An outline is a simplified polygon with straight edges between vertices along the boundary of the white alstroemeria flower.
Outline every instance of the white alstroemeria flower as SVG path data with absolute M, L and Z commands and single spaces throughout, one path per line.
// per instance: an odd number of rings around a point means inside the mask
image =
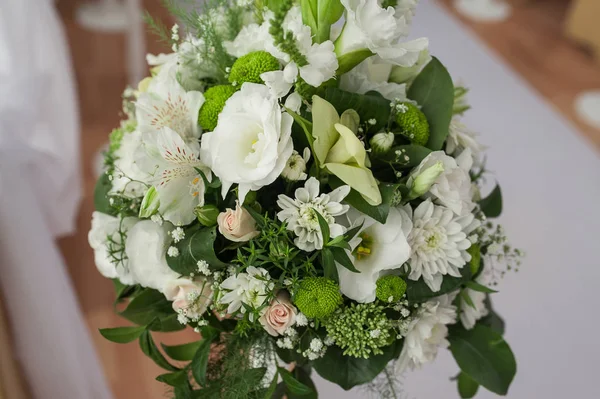
M 307 179 L 306 166 L 310 158 L 310 150 L 308 147 L 304 149 L 302 156 L 298 153 L 295 149 L 292 154 L 288 160 L 284 169 L 282 172 L 281 176 L 285 179 L 289 181 L 298 181 Z
M 406 212 L 395 208 L 391 208 L 386 223 L 382 224 L 369 217 L 354 210 L 348 214 L 352 225 L 364 224 L 359 233 L 349 242 L 353 250 L 351 258 L 356 268 L 361 273 L 353 273 L 341 265 L 337 265 L 341 292 L 346 296 L 361 303 L 369 303 L 374 301 L 376 297 L 376 282 L 386 271 L 398 269 L 410 258 L 411 249 L 407 241 L 407 237 L 412 227 L 412 223 Z
M 470 149 L 473 161 L 479 160 L 479 155 L 484 151 L 486 147 L 477 141 L 477 134 L 469 129 L 457 118 L 453 118 L 451 122 L 447 141 L 446 142 L 446 152 L 451 155 L 461 154 L 465 149 Z
M 385 9 L 380 6 L 378 1 L 366 0 L 340 0 L 346 10 L 346 23 L 335 45 L 338 56 L 359 50 L 369 50 L 384 59 L 396 65 L 409 67 L 416 63 L 420 52 L 428 47 L 428 38 L 421 38 L 406 42 L 400 42 L 409 34 L 409 25 L 406 15 L 398 15 L 392 6 Z
M 137 157 L 142 149 L 142 134 L 138 129 L 130 133 L 124 133 L 119 146 L 115 153 L 114 171 L 112 175 L 112 184 L 111 193 L 117 193 L 124 196 L 134 198 L 143 196 L 148 187 L 143 183 L 148 183 L 148 175 L 141 170 L 137 161 Z
M 218 302 L 222 304 L 228 304 L 227 314 L 233 314 L 239 310 L 244 314 L 246 309 L 241 304 L 245 304 L 255 309 L 260 308 L 264 303 L 271 288 L 272 283 L 269 282 L 270 278 L 268 271 L 262 268 L 258 268 L 251 266 L 246 269 L 244 273 L 240 273 L 231 276 L 226 279 L 220 284 L 220 288 L 229 291 L 219 298 Z
M 433 204 L 429 198 L 416 207 L 413 214 L 410 207 L 402 208 L 408 212 L 414 226 L 407 238 L 412 251 L 409 262 L 410 266 L 409 279 L 416 281 L 421 277 L 430 289 L 435 292 L 439 291 L 444 276 L 448 275 L 456 277 L 461 277 L 459 269 L 463 267 L 471 260 L 471 256 L 466 250 L 472 245 L 467 236 L 481 224 L 479 220 L 475 219 L 473 213 L 458 217 L 448 208 Z
M 202 158 L 213 171 L 222 180 L 222 197 L 226 196 L 233 183 L 238 183 L 238 196 L 241 204 L 249 191 L 254 191 L 272 183 L 280 175 L 293 151 L 293 143 L 291 137 L 291 130 L 293 119 L 288 113 L 282 111 L 276 98 L 272 96 L 266 86 L 244 82 L 241 89 L 229 98 L 219 116 L 217 125 L 213 132 L 205 133 L 202 137 Z
M 169 223 L 165 223 L 161 226 L 149 220 L 142 220 L 129 229 L 126 241 L 126 252 L 129 262 L 129 266 L 130 272 L 135 282 L 145 287 L 152 288 L 164 293 L 169 283 L 177 279 L 181 276 L 168 266 L 166 259 L 167 248 L 171 245 L 172 240 L 169 233 L 174 227 Z
M 129 270 L 129 260 L 122 254 L 115 254 L 116 257 L 123 258 L 120 262 L 115 262 L 115 258 L 110 256 L 109 252 L 113 251 L 124 244 L 119 233 L 119 226 L 121 231 L 125 233 L 140 220 L 136 218 L 130 217 L 122 219 L 96 211 L 92 215 L 91 229 L 88 234 L 88 241 L 94 252 L 95 263 L 100 273 L 107 278 L 117 278 L 124 284 L 131 285 L 136 283 Z
M 401 101 L 406 101 L 406 84 L 400 84 L 388 82 L 393 66 L 394 65 L 376 56 L 367 59 L 341 77 L 340 83 L 340 87 L 344 90 L 360 94 L 364 94 L 370 91 L 376 91 L 382 94 L 383 97 L 391 101 L 398 99 Z
M 195 207 L 204 205 L 205 183 L 198 170 L 199 168 L 210 181 L 212 177 L 210 169 L 199 159 L 199 144 L 195 142 L 186 144 L 178 134 L 168 127 L 164 127 L 156 133 L 147 133 L 144 137 L 146 152 L 144 162 L 139 162 L 150 175 L 154 176 L 152 181 L 156 188 L 160 204 L 158 211 L 164 219 L 178 226 L 189 224 L 196 218 L 193 211 Z
M 330 230 L 330 237 L 336 237 L 345 233 L 346 229 L 335 221 L 335 217 L 345 214 L 349 210 L 349 205 L 342 205 L 341 201 L 350 193 L 350 186 L 343 186 L 339 187 L 328 194 L 319 194 L 319 183 L 316 178 L 312 177 L 306 181 L 305 186 L 295 190 L 295 200 L 283 194 L 278 196 L 277 204 L 282 210 L 277 214 L 278 220 L 287 222 L 287 229 L 294 232 L 297 237 L 294 242 L 298 248 L 307 251 L 323 248 L 323 239 L 317 215 L 317 211 L 327 222 Z
M 447 325 L 455 323 L 456 319 L 456 308 L 452 304 L 454 297 L 449 295 L 442 295 L 423 304 L 418 311 L 417 315 L 413 318 L 408 328 L 401 354 L 396 364 L 396 372 L 401 373 L 409 369 L 415 369 L 425 364 L 435 360 L 439 348 L 445 348 L 449 346 L 447 339 L 448 331 Z
M 431 153 L 410 173 L 407 185 L 411 187 L 415 179 L 424 171 L 440 162 L 443 166 L 443 172 L 441 172 L 429 190 L 424 196 L 429 198 L 433 198 L 435 202 L 449 208 L 458 215 L 462 215 L 470 213 L 474 207 L 472 199 L 471 179 L 469 173 L 473 163 L 471 154 L 471 150 L 466 148 L 458 157 L 454 158 L 447 155 L 442 151 L 436 151 Z
M 460 320 L 465 329 L 472 329 L 478 320 L 488 315 L 489 311 L 485 304 L 486 295 L 488 294 L 468 288 L 464 288 L 464 295 L 467 295 L 471 300 L 473 307 L 461 297 L 460 314 Z M 480 274 L 479 274 L 475 280 L 479 284 L 488 287 L 492 280 L 493 276 L 491 267 L 484 267 Z
M 204 97 L 202 93 L 195 91 L 185 91 L 174 76 L 169 73 L 166 77 L 154 77 L 147 92 L 140 93 L 136 103 L 136 113 L 138 128 L 142 133 L 155 132 L 165 127 L 172 129 L 180 135 L 186 143 L 192 143 L 198 140 L 200 133 L 198 126 L 198 113 L 204 101 Z

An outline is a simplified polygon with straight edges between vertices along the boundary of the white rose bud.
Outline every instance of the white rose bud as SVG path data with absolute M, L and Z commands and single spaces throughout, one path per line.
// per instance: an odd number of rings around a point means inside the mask
M 177 312 L 184 311 L 186 316 L 191 319 L 198 318 L 206 311 L 211 301 L 213 293 L 210 287 L 211 285 L 205 278 L 199 278 L 193 280 L 182 278 L 169 282 L 166 286 L 164 293 L 167 300 L 172 301 L 172 308 Z
M 280 293 L 264 311 L 259 320 L 261 324 L 268 333 L 273 336 L 283 335 L 288 328 L 294 325 L 297 312 L 296 308 L 290 303 L 287 293 Z
M 371 138 L 370 143 L 371 147 L 376 154 L 381 154 L 385 153 L 390 150 L 394 142 L 395 135 L 391 132 L 381 132 L 376 134 Z
M 417 198 L 428 192 L 433 184 L 435 183 L 438 178 L 444 171 L 444 166 L 442 162 L 438 161 L 423 171 L 414 178 L 412 185 L 410 188 L 409 199 Z
M 298 152 L 294 150 L 292 154 L 288 160 L 284 169 L 281 174 L 283 178 L 289 181 L 295 181 L 306 180 L 307 176 L 306 171 L 306 165 L 310 158 L 310 152 L 309 148 L 305 148 L 302 157 Z
M 231 241 L 238 242 L 246 242 L 257 236 L 260 232 L 256 230 L 256 225 L 255 221 L 247 211 L 239 205 L 239 201 L 236 201 L 236 206 L 235 210 L 229 209 L 219 214 L 217 221 L 219 232 L 226 238 Z

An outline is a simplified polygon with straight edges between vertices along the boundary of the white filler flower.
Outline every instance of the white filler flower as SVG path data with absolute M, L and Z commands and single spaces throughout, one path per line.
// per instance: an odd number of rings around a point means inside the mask
M 402 351 L 396 366 L 397 372 L 401 373 L 408 368 L 412 369 L 419 368 L 421 365 L 432 362 L 435 358 L 440 347 L 448 347 L 449 343 L 446 338 L 448 333 L 447 324 L 453 324 L 456 319 L 456 309 L 452 304 L 453 296 L 443 295 L 423 304 L 409 326 L 405 337 Z
M 222 181 L 222 196 L 225 197 L 233 183 L 238 183 L 238 196 L 241 204 L 249 191 L 254 191 L 272 183 L 280 175 L 293 151 L 293 143 L 291 137 L 291 130 L 293 119 L 288 113 L 282 111 L 276 98 L 272 96 L 266 86 L 244 82 L 241 89 L 229 98 L 219 116 L 215 131 L 202 135 L 202 158 Z
M 446 152 L 451 155 L 455 155 L 459 154 L 466 149 L 470 149 L 474 161 L 476 160 L 486 147 L 477 141 L 477 134 L 469 129 L 461 122 L 456 117 L 451 122 L 447 141 L 446 142 Z
M 244 313 L 246 308 L 241 305 L 245 304 L 257 310 L 265 302 L 269 288 L 269 283 L 270 277 L 267 270 L 251 266 L 246 269 L 246 272 L 230 276 L 220 284 L 220 288 L 229 291 L 219 299 L 219 303 L 228 304 L 227 314 L 231 314 L 239 310 Z
M 422 277 L 430 289 L 435 292 L 439 291 L 444 275 L 460 277 L 460 270 L 471 258 L 467 251 L 471 244 L 467 236 L 481 224 L 472 214 L 459 217 L 455 216 L 451 210 L 442 206 L 434 205 L 429 198 L 416 208 L 411 216 L 413 223 L 413 227 L 408 237 L 408 242 L 412 250 L 412 254 L 410 258 L 410 279 L 415 281 Z M 410 213 L 410 207 L 406 208 Z
M 463 295 L 467 295 L 470 299 L 472 303 L 468 303 L 461 296 L 460 317 L 461 322 L 466 329 L 472 329 L 477 321 L 478 320 L 488 315 L 489 311 L 485 304 L 486 295 L 488 294 L 468 288 L 464 288 Z M 477 277 L 475 280 L 479 285 L 488 286 L 492 279 L 492 267 L 485 267 Z
M 277 214 L 278 220 L 287 222 L 287 229 L 294 232 L 297 237 L 294 242 L 298 248 L 307 251 L 323 248 L 323 238 L 318 219 L 317 212 L 328 222 L 331 238 L 344 234 L 345 228 L 341 225 L 336 223 L 335 217 L 340 216 L 348 211 L 349 206 L 340 203 L 350 192 L 350 186 L 342 186 L 327 194 L 319 194 L 319 181 L 312 176 L 302 188 L 298 188 L 295 192 L 295 200 L 283 194 L 278 196 L 277 204 L 282 210 Z

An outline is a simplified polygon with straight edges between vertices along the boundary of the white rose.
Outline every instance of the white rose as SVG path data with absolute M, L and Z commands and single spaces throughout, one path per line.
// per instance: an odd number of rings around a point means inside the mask
M 228 99 L 223 110 L 219 116 L 218 123 L 214 131 L 202 135 L 202 158 L 221 180 L 223 198 L 234 183 L 238 183 L 238 194 L 241 204 L 249 191 L 255 191 L 273 182 L 281 174 L 293 150 L 291 131 L 293 119 L 290 115 L 282 111 L 276 98 L 272 96 L 266 86 L 252 83 L 244 83 L 241 89 Z
M 149 220 L 145 220 L 139 222 L 129 230 L 126 242 L 126 252 L 129 262 L 129 267 L 131 274 L 136 282 L 145 287 L 156 289 L 163 292 L 170 281 L 175 280 L 179 278 L 179 274 L 170 269 L 166 260 L 166 251 L 172 240 L 168 233 L 173 229 L 173 225 L 166 222 L 161 226 Z
M 125 232 L 138 222 L 137 218 L 130 217 L 123 220 L 122 225 L 120 219 L 100 212 L 95 211 L 92 215 L 91 229 L 88 235 L 88 240 L 90 245 L 94 251 L 95 263 L 100 273 L 107 278 L 118 278 L 123 284 L 130 285 L 136 283 L 129 271 L 127 258 L 121 264 L 115 264 L 113 258 L 109 255 L 108 236 L 114 241 L 116 246 L 120 244 L 120 235 L 117 233 L 121 224 L 121 230 Z
M 220 213 L 217 218 L 217 222 L 219 231 L 224 237 L 231 241 L 238 242 L 246 242 L 257 236 L 260 232 L 256 230 L 256 223 L 248 211 L 241 207 L 237 201 L 235 210 L 229 208 L 224 212 Z
M 198 318 L 205 313 L 211 301 L 213 293 L 210 287 L 210 283 L 205 278 L 197 278 L 193 280 L 182 278 L 170 282 L 165 285 L 164 294 L 168 301 L 172 301 L 172 306 L 175 311 L 184 313 L 186 317 L 193 319 Z

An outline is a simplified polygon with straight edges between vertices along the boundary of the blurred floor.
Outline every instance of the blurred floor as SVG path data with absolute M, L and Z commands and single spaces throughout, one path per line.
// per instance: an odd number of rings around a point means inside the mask
M 108 133 L 119 124 L 121 104 L 120 96 L 127 82 L 125 59 L 125 41 L 121 34 L 102 34 L 86 31 L 77 25 L 73 14 L 79 0 L 58 0 L 58 7 L 70 44 L 79 90 L 82 124 L 82 155 L 84 159 L 85 194 L 79 214 L 77 235 L 59 240 L 96 345 L 115 395 L 119 399 L 151 399 L 168 397 L 166 387 L 153 379 L 163 372 L 143 355 L 136 344 L 118 345 L 104 340 L 97 332 L 97 328 L 124 325 L 124 321 L 113 314 L 112 304 L 113 296 L 112 283 L 97 273 L 93 261 L 93 254 L 87 243 L 87 233 L 93 208 L 92 192 L 95 180 L 92 164 L 96 152 L 107 140 Z M 568 4 L 567 0 L 514 0 L 513 4 L 522 4 L 515 7 L 513 15 L 507 22 L 487 25 L 466 22 L 472 29 L 563 114 L 574 122 L 592 145 L 600 149 L 600 131 L 592 129 L 577 121 L 572 106 L 575 95 L 585 89 L 600 88 L 600 65 L 594 63 L 592 57 L 578 46 L 564 38 L 562 28 Z M 160 337 L 167 343 L 184 342 L 194 339 L 195 333 L 187 331 L 182 334 L 166 334 Z M 151 14 L 163 18 L 167 17 L 158 0 L 143 0 L 144 5 Z M 155 37 L 147 35 L 148 51 L 152 53 L 169 51 L 158 44 Z M 442 0 L 447 6 L 451 0 Z M 464 77 L 468 85 L 468 75 Z

